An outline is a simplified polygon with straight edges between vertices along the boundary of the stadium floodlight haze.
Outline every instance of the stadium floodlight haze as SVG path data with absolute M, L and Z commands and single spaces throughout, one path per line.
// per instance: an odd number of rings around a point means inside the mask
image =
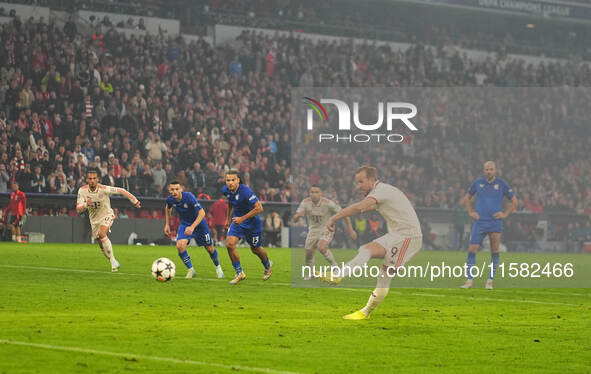
M 474 179 L 471 164 L 482 165 L 487 160 L 480 149 L 504 145 L 503 154 L 519 154 L 523 149 L 512 139 L 531 123 L 541 124 L 549 129 L 547 142 L 552 142 L 552 133 L 562 128 L 568 113 L 582 114 L 583 103 L 591 92 L 586 89 L 540 88 L 465 88 L 297 88 L 292 91 L 292 162 L 297 188 L 304 196 L 314 183 L 323 189 L 323 196 L 343 207 L 365 199 L 354 184 L 358 166 L 369 165 L 376 167 L 379 181 L 397 186 L 417 205 L 416 193 L 429 187 L 445 191 L 445 186 L 429 185 L 429 181 L 438 180 L 442 171 L 458 181 Z M 508 275 L 505 266 L 501 267 L 499 286 L 527 288 L 570 287 L 585 287 L 590 281 L 586 274 L 586 257 L 573 254 L 562 259 L 554 275 L 550 269 L 554 264 L 542 255 L 530 264 L 513 263 L 510 268 L 521 267 L 522 271 Z M 380 264 L 376 261 L 370 267 L 348 268 L 345 264 L 354 257 L 355 251 L 333 249 L 336 262 L 324 261 L 306 261 L 305 250 L 313 249 L 301 241 L 302 236 L 292 238 L 301 248 L 292 250 L 292 282 L 297 287 L 323 287 L 323 282 L 309 282 L 310 277 L 322 278 L 330 274 L 330 266 L 337 264 L 338 274 L 348 272 L 346 287 L 365 287 L 379 277 Z M 400 269 L 390 287 L 455 287 L 469 277 L 464 261 L 455 265 L 446 260 L 446 255 L 436 252 L 418 252 L 417 258 L 409 263 L 411 272 Z M 400 178 L 400 169 L 408 170 L 409 174 L 425 168 L 423 158 L 438 146 L 443 131 L 458 134 L 457 138 L 448 139 L 451 149 L 432 161 L 431 168 L 412 184 L 405 178 Z M 362 240 L 349 240 L 346 226 L 338 226 L 335 235 L 340 235 L 342 245 L 359 247 L 366 243 Z M 485 280 L 491 274 L 488 260 L 471 270 Z M 382 142 L 393 133 L 402 139 L 398 142 Z M 580 273 L 570 272 L 564 277 L 564 266 L 574 269 L 580 267 Z M 465 142 L 465 133 L 470 131 L 476 136 Z M 498 175 L 511 182 L 512 173 Z M 360 212 L 364 220 L 374 213 Z M 390 232 L 391 228 L 383 227 L 376 232 Z M 294 200 L 294 214 L 300 201 Z M 516 168 L 521 160 L 513 160 Z M 510 165 L 502 164 L 503 172 Z M 458 204 L 461 194 L 452 203 Z M 487 156 L 495 160 L 494 153 Z M 497 183 L 493 188 L 501 191 Z M 517 194 L 522 189 L 518 183 Z

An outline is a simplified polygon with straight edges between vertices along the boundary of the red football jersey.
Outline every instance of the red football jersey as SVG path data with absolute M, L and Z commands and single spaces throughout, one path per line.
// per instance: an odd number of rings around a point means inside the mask
M 13 215 L 20 217 L 24 215 L 26 211 L 26 195 L 22 191 L 18 190 L 12 193 L 10 197 L 10 202 L 6 211 L 9 212 Z

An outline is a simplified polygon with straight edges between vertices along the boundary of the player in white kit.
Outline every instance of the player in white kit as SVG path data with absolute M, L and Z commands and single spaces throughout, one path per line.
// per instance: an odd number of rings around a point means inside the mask
M 358 311 L 343 317 L 343 318 L 356 320 L 369 318 L 370 313 L 378 306 L 388 293 L 390 284 L 396 269 L 410 260 L 422 248 L 422 234 L 418 218 L 412 205 L 404 193 L 395 187 L 377 180 L 377 169 L 370 166 L 362 166 L 356 171 L 355 180 L 358 189 L 366 195 L 364 199 L 343 209 L 329 220 L 327 226 L 329 230 L 333 232 L 337 220 L 372 210 L 377 210 L 387 223 L 388 233 L 377 239 L 360 247 L 357 256 L 346 264 L 345 268 L 363 267 L 372 258 L 383 258 L 384 260 L 378 279 L 376 287 L 372 293 L 366 306 Z M 338 284 L 339 278 L 333 278 Z
M 332 253 L 328 247 L 335 234 L 327 229 L 327 224 L 330 217 L 340 211 L 341 207 L 335 202 L 322 196 L 322 190 L 320 186 L 313 184 L 310 188 L 310 197 L 304 199 L 299 205 L 293 218 L 294 223 L 298 221 L 302 216 L 306 215 L 308 226 L 308 232 L 305 243 L 306 253 L 306 266 L 314 267 L 314 253 L 317 248 L 331 266 L 338 266 Z M 350 218 L 346 218 L 348 233 L 352 240 L 356 240 L 357 235 L 352 226 Z M 311 278 L 305 278 L 306 281 Z
M 98 243 L 103 253 L 111 263 L 111 268 L 113 272 L 118 271 L 120 264 L 115 258 L 113 253 L 112 244 L 107 235 L 115 217 L 110 202 L 110 195 L 119 194 L 126 196 L 136 208 L 140 208 L 141 205 L 139 201 L 133 194 L 122 188 L 107 186 L 98 183 L 98 171 L 94 169 L 89 169 L 86 174 L 86 179 L 87 185 L 80 187 L 78 191 L 77 203 L 76 208 L 79 214 L 88 209 L 92 233 L 92 237 L 98 239 Z

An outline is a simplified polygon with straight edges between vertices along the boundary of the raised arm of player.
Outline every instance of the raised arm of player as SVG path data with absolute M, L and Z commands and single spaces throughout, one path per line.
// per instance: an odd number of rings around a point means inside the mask
M 503 212 L 498 212 L 493 215 L 494 218 L 501 219 L 507 218 L 510 214 L 516 211 L 518 205 L 518 201 L 516 197 L 514 196 L 510 199 L 511 203 L 507 209 Z
M 355 203 L 343 209 L 336 214 L 331 217 L 328 222 L 327 227 L 329 231 L 334 232 L 335 228 L 335 224 L 337 220 L 345 218 L 362 213 L 375 209 L 377 202 L 374 198 L 366 197 L 365 199 L 357 203 Z M 351 224 L 349 219 L 349 225 Z
M 253 209 L 243 216 L 241 217 L 233 217 L 232 220 L 235 224 L 240 224 L 246 220 L 247 220 L 263 212 L 263 210 L 264 210 L 260 201 L 257 201 L 254 205 Z
M 119 194 L 124 196 L 128 198 L 128 199 L 132 204 L 134 206 L 137 208 L 141 208 L 141 204 L 139 200 L 132 194 L 125 189 L 124 188 L 116 187 L 112 187 L 112 190 L 111 190 L 113 194 Z

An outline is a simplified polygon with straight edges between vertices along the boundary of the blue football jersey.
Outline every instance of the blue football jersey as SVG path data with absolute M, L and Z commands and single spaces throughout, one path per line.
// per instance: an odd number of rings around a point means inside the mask
M 190 192 L 182 192 L 182 197 L 180 201 L 178 201 L 171 196 L 168 196 L 166 202 L 168 207 L 174 207 L 179 215 L 180 220 L 182 225 L 191 225 L 196 219 L 200 210 L 202 209 L 202 207 L 195 196 Z M 204 218 L 200 224 L 205 222 L 205 218 Z
M 258 198 L 248 186 L 241 184 L 235 192 L 231 192 L 226 185 L 222 187 L 222 192 L 226 198 L 227 198 L 233 209 L 233 217 L 241 217 L 245 215 L 254 208 L 255 203 L 259 201 Z M 255 227 L 259 225 L 261 221 L 258 215 L 243 222 L 240 226 L 247 227 Z
M 514 196 L 514 193 L 508 183 L 500 178 L 496 178 L 490 183 L 483 177 L 474 180 L 467 193 L 473 196 L 476 192 L 476 210 L 481 220 L 495 220 L 493 213 L 502 212 L 503 198 L 506 197 L 511 200 Z

